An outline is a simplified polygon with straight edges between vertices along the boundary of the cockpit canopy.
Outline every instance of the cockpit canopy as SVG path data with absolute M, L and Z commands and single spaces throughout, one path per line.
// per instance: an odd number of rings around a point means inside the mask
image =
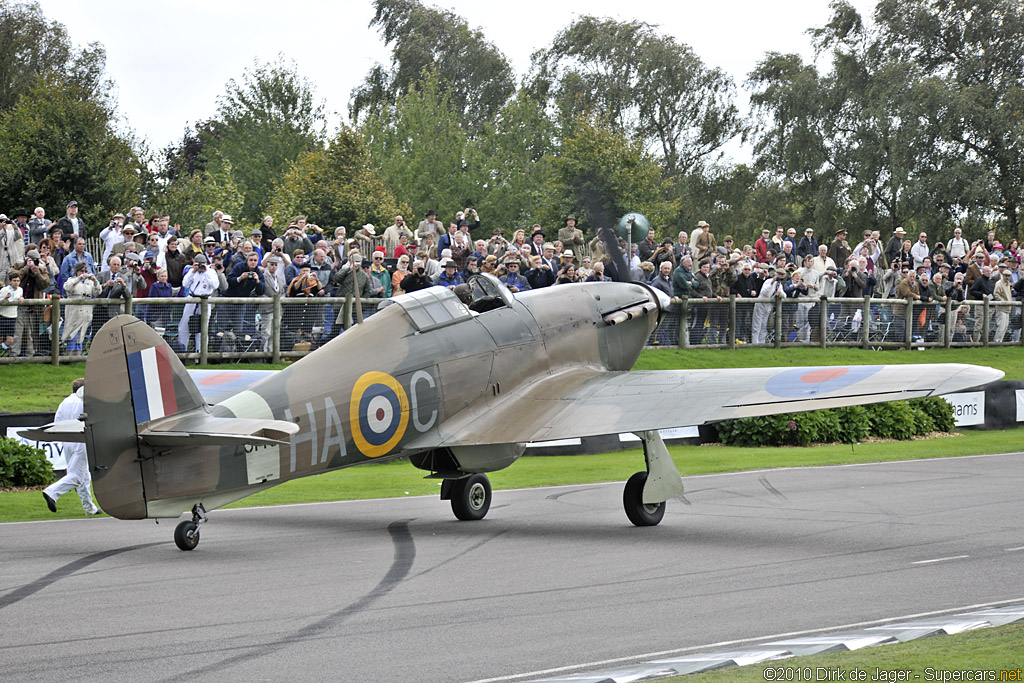
M 395 304 L 401 306 L 418 332 L 425 332 L 472 318 L 474 312 L 479 313 L 512 304 L 513 295 L 497 278 L 489 274 L 480 274 L 471 277 L 468 284 L 473 302 L 467 307 L 454 292 L 446 287 L 430 287 L 382 301 L 378 306 L 378 311 Z

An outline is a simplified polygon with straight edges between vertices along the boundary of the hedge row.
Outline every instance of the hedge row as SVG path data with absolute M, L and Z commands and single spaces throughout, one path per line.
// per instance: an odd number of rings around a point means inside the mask
M 953 406 L 943 399 L 934 397 L 808 412 L 729 420 L 716 424 L 720 440 L 727 445 L 742 446 L 805 446 L 815 443 L 857 443 L 872 437 L 905 440 L 934 431 L 949 432 L 954 428 Z
M 0 487 L 23 487 L 44 486 L 52 483 L 55 479 L 54 469 L 42 451 L 10 438 L 0 436 Z

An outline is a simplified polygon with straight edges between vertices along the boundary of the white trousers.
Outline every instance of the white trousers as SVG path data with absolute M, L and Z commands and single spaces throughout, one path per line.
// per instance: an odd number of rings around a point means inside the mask
M 99 510 L 93 501 L 90 489 L 91 479 L 85 445 L 77 443 L 67 443 L 65 450 L 67 472 L 65 476 L 45 489 L 45 493 L 55 501 L 62 495 L 73 489 L 77 489 L 83 507 L 86 512 L 91 514 Z
M 765 343 L 767 332 L 768 320 L 774 307 L 764 304 L 755 304 L 752 321 L 752 343 L 757 344 L 761 344 Z
M 184 348 L 186 352 L 188 351 L 189 335 L 189 322 L 193 314 L 198 315 L 197 304 L 189 303 L 184 306 L 182 316 L 178 326 L 178 341 Z M 197 332 L 194 336 L 195 346 L 195 352 L 199 352 L 201 347 L 201 333 Z

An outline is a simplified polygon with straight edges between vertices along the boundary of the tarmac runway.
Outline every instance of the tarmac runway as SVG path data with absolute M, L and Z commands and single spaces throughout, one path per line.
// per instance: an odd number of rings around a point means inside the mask
M 481 522 L 457 522 L 446 503 L 433 498 L 410 498 L 212 512 L 196 551 L 182 553 L 172 543 L 173 522 L 130 522 L 105 518 L 0 525 L 0 672 L 10 681 L 306 681 L 424 681 L 527 680 L 533 672 L 736 640 L 1020 598 L 1024 539 L 1024 453 L 841 467 L 790 469 L 686 478 L 685 500 L 673 500 L 659 527 L 634 528 L 621 510 L 621 483 L 496 492 L 489 516 Z M 78 505 L 72 493 L 61 504 Z

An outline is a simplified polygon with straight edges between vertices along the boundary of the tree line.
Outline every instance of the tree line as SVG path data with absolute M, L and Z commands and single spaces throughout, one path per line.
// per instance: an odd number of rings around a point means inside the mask
M 128 131 L 118 114 L 101 44 L 75 46 L 66 27 L 45 17 L 37 4 L 0 0 L 0 193 L 12 208 L 61 207 L 75 197 L 90 225 L 103 225 L 113 212 L 137 204 L 174 216 L 183 226 L 202 226 L 216 208 L 256 226 L 266 213 L 282 219 L 304 213 L 321 225 L 389 224 L 396 212 L 418 217 L 435 208 L 444 216 L 473 205 L 489 227 L 513 228 L 558 224 L 574 213 L 586 229 L 609 226 L 630 210 L 644 213 L 662 236 L 704 221 L 749 243 L 767 226 L 813 227 L 818 234 L 867 229 L 948 232 L 957 224 L 972 238 L 994 228 L 1005 238 L 1020 236 L 1024 182 L 1024 6 L 1017 0 L 879 0 L 871 17 L 863 17 L 844 0 L 834 1 L 828 24 L 807 29 L 818 59 L 807 63 L 797 54 L 766 53 L 747 77 L 752 107 L 745 115 L 736 106 L 736 85 L 724 71 L 708 65 L 689 47 L 647 23 L 582 16 L 533 55 L 528 73 L 516 74 L 500 50 L 460 15 L 413 0 L 375 0 L 371 26 L 390 49 L 390 63 L 375 65 L 351 94 L 348 122 L 329 131 L 326 109 L 313 84 L 283 55 L 268 63 L 257 62 L 226 84 L 214 116 L 187 129 L 179 142 L 155 153 Z M 755 150 L 749 165 L 725 162 L 722 147 L 739 136 Z

